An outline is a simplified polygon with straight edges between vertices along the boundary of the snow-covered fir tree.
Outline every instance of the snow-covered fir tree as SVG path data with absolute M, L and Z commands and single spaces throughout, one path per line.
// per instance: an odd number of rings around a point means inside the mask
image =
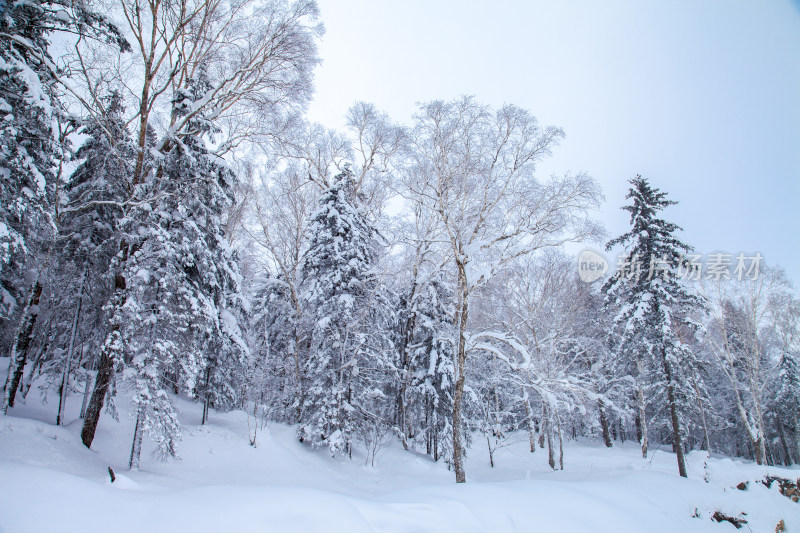
M 681 477 L 687 476 L 683 446 L 683 433 L 686 422 L 685 417 L 694 396 L 690 375 L 697 366 L 696 356 L 687 340 L 697 326 L 692 316 L 702 305 L 702 301 L 678 276 L 685 263 L 685 254 L 693 249 L 676 238 L 678 226 L 659 217 L 661 211 L 676 202 L 667 199 L 667 194 L 651 186 L 645 178 L 637 176 L 630 181 L 631 187 L 626 197 L 631 200 L 631 204 L 623 207 L 630 215 L 631 230 L 607 243 L 607 250 L 619 244 L 625 247 L 626 259 L 618 270 L 604 285 L 606 307 L 614 313 L 614 324 L 611 334 L 614 349 L 624 360 L 635 363 L 641 396 L 646 392 L 664 391 L 665 397 L 662 406 L 669 414 L 669 425 Z M 640 398 L 640 422 L 643 426 L 643 453 L 646 453 L 646 424 L 645 398 Z
M 53 232 L 52 208 L 55 182 L 55 156 L 58 149 L 52 121 L 57 113 L 53 74 L 48 66 L 53 62 L 48 52 L 49 42 L 48 27 L 54 23 L 43 2 L 34 1 L 21 3 L 4 3 L 0 18 L 0 106 L 4 117 L 0 124 L 0 226 L 0 274 L 3 286 L 0 301 L 0 315 L 6 321 L 20 296 L 18 284 L 14 278 L 22 275 L 28 258 L 37 251 Z
M 301 416 L 300 438 L 316 446 L 328 446 L 332 452 L 351 454 L 354 439 L 364 436 L 377 428 L 390 425 L 392 403 L 389 389 L 396 380 L 396 368 L 393 356 L 391 333 L 393 318 L 390 294 L 381 281 L 377 268 L 381 246 L 381 238 L 368 220 L 355 194 L 352 174 L 347 167 L 321 196 L 319 209 L 313 217 L 309 230 L 311 237 L 301 268 L 300 298 L 304 314 L 301 318 L 301 326 L 307 339 L 307 352 L 304 357 L 304 376 L 307 381 Z
M 78 122 L 79 132 L 87 138 L 73 155 L 79 164 L 64 185 L 59 202 L 57 247 L 53 255 L 57 259 L 52 269 L 52 284 L 58 287 L 53 296 L 49 312 L 71 314 L 71 320 L 55 320 L 53 326 L 54 344 L 62 346 L 43 365 L 42 372 L 59 374 L 62 389 L 59 416 L 62 410 L 67 391 L 63 384 L 69 383 L 70 373 L 80 371 L 81 356 L 76 353 L 76 346 L 90 345 L 84 365 L 91 368 L 100 345 L 108 331 L 108 321 L 103 309 L 111 295 L 111 284 L 108 275 L 110 265 L 120 246 L 120 223 L 124 215 L 123 206 L 129 195 L 128 189 L 135 155 L 135 150 L 124 123 L 122 99 L 118 91 L 113 91 L 99 101 L 102 109 L 97 116 Z M 89 375 L 84 372 L 85 389 L 90 383 Z
M 772 303 L 775 308 L 775 333 L 780 357 L 778 365 L 778 378 L 771 407 L 774 414 L 780 442 L 783 449 L 785 465 L 800 463 L 800 299 L 790 294 L 785 294 Z
M 454 379 L 453 347 L 454 331 L 453 303 L 454 291 L 440 273 L 423 282 L 401 297 L 399 311 L 400 339 L 398 343 L 401 373 L 405 376 L 399 385 L 400 401 L 398 415 L 401 434 L 405 442 L 409 440 L 437 460 L 442 457 L 449 461 L 452 455 L 452 410 Z
M 72 2 L 31 0 L 24 2 L 4 2 L 0 14 L 0 112 L 3 116 L 0 126 L 0 321 L 3 325 L 3 332 L 14 332 L 12 338 L 0 338 L 12 345 L 8 380 L 4 389 L 3 412 L 12 405 L 21 378 L 39 311 L 39 304 L 43 289 L 39 276 L 50 263 L 50 250 L 56 231 L 55 211 L 56 159 L 64 157 L 63 146 L 55 134 L 54 126 L 58 120 L 65 123 L 67 116 L 58 98 L 59 73 L 49 51 L 51 34 L 62 30 L 103 41 L 125 51 L 131 49 L 117 29 L 102 16 L 92 11 L 81 1 Z
M 125 380 L 133 389 L 134 412 L 137 420 L 130 462 L 131 469 L 138 466 L 142 435 L 147 432 L 155 439 L 163 456 L 173 456 L 181 428 L 167 391 L 197 394 L 204 402 L 204 419 L 210 406 L 222 409 L 230 408 L 238 398 L 237 367 L 242 364 L 246 350 L 238 322 L 239 310 L 243 305 L 235 256 L 224 237 L 222 217 L 232 201 L 231 192 L 233 173 L 207 149 L 203 137 L 213 133 L 213 125 L 200 112 L 187 123 L 186 130 L 169 136 L 155 175 L 145 184 L 147 197 L 153 199 L 129 215 L 129 233 L 137 238 L 124 265 L 124 303 L 112 306 L 116 339 L 109 339 L 123 355 L 126 365 Z M 177 119 L 195 110 L 194 104 L 205 97 L 212 86 L 201 76 L 177 91 L 173 101 L 173 113 Z
M 248 388 L 251 393 L 251 400 L 269 405 L 270 415 L 274 420 L 285 422 L 297 422 L 302 395 L 302 370 L 298 355 L 297 338 L 298 318 L 296 310 L 291 300 L 288 284 L 281 279 L 269 276 L 259 282 L 261 286 L 253 298 L 253 313 L 251 319 L 251 360 L 248 366 L 249 377 Z
M 4 332 L 14 331 L 13 337 L 6 339 L 12 346 L 8 377 L 4 387 L 3 412 L 12 406 L 24 368 L 33 330 L 37 319 L 42 286 L 39 276 L 42 264 L 33 265 L 31 259 L 38 257 L 40 264 L 55 232 L 52 208 L 55 183 L 54 156 L 59 150 L 52 127 L 57 105 L 55 98 L 54 78 L 48 65 L 53 62 L 48 52 L 48 25 L 53 22 L 40 1 L 17 3 L 4 3 L 0 18 L 0 112 L 3 116 L 0 126 L 0 317 Z
M 121 95 L 116 91 L 112 91 L 103 100 L 104 108 L 100 118 L 89 118 L 78 132 L 87 138 L 75 153 L 74 159 L 80 162 L 64 187 L 59 220 L 59 250 L 64 254 L 64 259 L 91 270 L 96 275 L 105 274 L 111 260 L 118 251 L 118 225 L 124 214 L 123 206 L 128 194 L 135 151 L 124 122 L 124 109 Z

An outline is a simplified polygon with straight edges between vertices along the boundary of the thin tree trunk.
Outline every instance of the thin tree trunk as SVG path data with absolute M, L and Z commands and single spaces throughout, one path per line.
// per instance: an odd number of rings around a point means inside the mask
M 459 293 L 457 313 L 458 313 L 459 327 L 456 360 L 456 377 L 453 404 L 453 464 L 457 483 L 464 483 L 466 479 L 464 464 L 465 452 L 463 438 L 462 406 L 465 381 L 466 330 L 468 314 L 468 292 L 466 274 L 464 265 L 459 264 Z
M 704 443 L 705 449 L 710 457 L 711 452 L 709 435 L 705 412 L 696 377 L 696 375 L 693 371 L 692 378 L 696 396 L 698 402 L 698 406 L 701 414 L 701 420 L 703 425 L 704 435 Z
M 46 331 L 43 335 L 43 341 L 34 358 L 33 363 L 22 388 L 22 398 L 25 399 L 30 391 L 35 376 L 42 363 L 45 354 L 49 345 L 48 337 L 49 333 L 49 324 Z
M 546 406 L 544 403 L 542 409 L 541 421 L 539 425 L 539 447 L 544 449 L 545 445 L 545 436 L 547 429 L 548 424 L 547 423 L 547 411 Z
M 753 443 L 753 451 L 757 465 L 767 465 L 766 449 L 766 445 L 764 435 L 760 433 L 757 439 Z
M 84 286 L 86 278 L 85 272 L 80 284 L 78 300 L 75 312 L 72 325 L 69 344 L 66 356 L 61 389 L 56 425 L 62 425 L 64 417 L 64 413 L 69 382 L 69 375 L 71 371 L 71 361 L 73 356 L 75 339 L 82 305 Z
M 524 389 L 523 390 L 524 402 L 525 406 L 527 421 L 527 425 L 529 437 L 530 452 L 534 454 L 536 447 L 533 418 L 529 399 Z
M 602 400 L 598 400 L 598 406 L 599 412 L 600 422 L 604 444 L 609 448 L 613 446 L 610 434 L 609 427 L 609 423 L 607 418 L 604 404 Z
M 768 460 L 767 453 L 766 430 L 763 412 L 759 398 L 754 398 L 755 400 L 756 421 L 758 430 L 758 438 L 755 444 L 756 451 L 762 460 L 757 464 L 766 465 L 771 464 Z
M 424 426 L 426 429 L 426 436 L 425 440 L 426 444 L 426 454 L 431 456 L 432 452 L 432 437 L 433 431 L 431 424 L 431 417 L 429 405 L 429 395 L 426 391 L 424 399 Z
M 800 462 L 800 420 L 798 420 L 797 410 L 795 409 L 792 416 L 793 420 L 794 435 L 795 453 L 795 457 L 798 462 Z
M 407 433 L 406 412 L 407 390 L 410 372 L 409 367 L 410 359 L 408 355 L 408 347 L 411 342 L 416 321 L 416 313 L 411 313 L 406 321 L 400 348 L 400 385 L 397 398 L 397 424 L 400 432 L 401 442 L 405 450 L 409 450 Z M 409 302 L 413 301 L 417 288 L 417 268 L 415 264 L 413 275 L 413 280 L 412 289 L 409 298 Z
M 642 457 L 647 459 L 648 449 L 648 432 L 646 416 L 646 408 L 642 383 L 637 381 L 637 397 L 639 409 L 639 417 L 638 417 L 641 436 Z M 637 361 L 638 372 L 641 380 L 643 370 L 643 364 L 641 361 Z
M 84 419 L 86 413 L 88 402 L 90 395 L 91 385 L 92 381 L 89 372 L 93 370 L 95 359 L 94 354 L 87 370 L 84 390 L 82 403 L 79 418 Z M 82 355 L 84 349 L 82 347 Z
M 39 312 L 39 303 L 43 288 L 37 276 L 33 285 L 27 305 L 23 311 L 21 320 L 11 354 L 7 379 L 4 390 L 4 397 L 2 407 L 3 414 L 7 414 L 8 408 L 13 407 L 16 393 L 25 368 L 28 350 L 31 344 L 33 331 Z
M 564 466 L 563 436 L 560 417 L 557 409 L 555 409 L 555 414 L 557 431 L 559 442 L 559 467 L 563 472 Z
M 640 416 L 641 415 L 637 414 L 634 421 L 636 438 L 637 442 L 641 442 L 642 436 L 641 427 Z
M 295 411 L 296 423 L 302 423 L 302 407 L 305 401 L 305 394 L 303 382 L 300 347 L 302 346 L 302 341 L 300 332 L 295 320 L 293 327 L 293 333 L 294 343 L 292 349 L 292 354 L 294 362 L 296 389 L 295 393 L 297 396 L 297 406 Z M 295 312 L 296 318 L 302 316 L 299 300 L 296 292 L 294 280 L 290 285 L 291 297 Z
M 779 436 L 784 457 L 784 465 L 789 466 L 794 463 L 794 459 L 793 459 L 786 435 L 783 423 L 780 419 L 776 417 L 776 424 L 778 427 Z
M 203 409 L 201 419 L 201 425 L 204 425 L 208 419 L 209 411 L 209 398 L 208 398 L 210 387 L 210 381 L 211 369 L 207 366 L 205 374 L 205 387 L 203 403 Z
M 434 432 L 433 433 L 433 453 L 434 461 L 438 463 L 439 457 L 439 422 L 438 415 L 435 410 L 432 412 Z
M 137 415 L 130 458 L 129 463 L 129 470 L 139 470 L 142 439 L 142 425 L 143 423 L 141 410 Z
M 688 477 L 686 467 L 684 453 L 680 433 L 679 415 L 678 411 L 677 400 L 675 396 L 675 386 L 670 365 L 667 359 L 666 352 L 662 352 L 662 359 L 667 381 L 667 393 L 672 425 L 673 447 L 677 456 L 679 475 L 682 477 Z

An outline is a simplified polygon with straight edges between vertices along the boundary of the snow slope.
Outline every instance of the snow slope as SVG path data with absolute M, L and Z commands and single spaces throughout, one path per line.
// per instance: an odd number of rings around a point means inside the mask
M 633 532 L 735 531 L 731 524 L 713 522 L 710 517 L 716 509 L 735 516 L 745 511 L 751 532 L 774 532 L 778 520 L 785 520 L 787 532 L 800 531 L 800 506 L 779 494 L 775 484 L 771 490 L 753 481 L 768 473 L 796 479 L 800 470 L 762 467 L 725 458 L 706 459 L 703 453 L 689 455 L 689 479 L 679 479 L 674 455 L 659 449 L 644 461 L 635 442 L 609 449 L 590 442 L 566 443 L 564 471 L 552 472 L 547 464 L 546 449 L 530 454 L 525 437 L 495 453 L 496 468 L 489 468 L 485 441 L 476 436 L 467 463 L 468 484 L 457 485 L 444 465 L 405 450 L 396 442 L 385 449 L 375 467 L 365 465 L 365 456 L 358 449 L 353 459 L 333 458 L 324 450 L 313 450 L 297 442 L 292 428 L 274 423 L 259 432 L 255 448 L 249 445 L 247 416 L 241 410 L 226 414 L 212 413 L 210 423 L 200 427 L 201 406 L 178 398 L 177 403 L 185 429 L 179 452 L 181 460 L 163 464 L 149 454 L 153 445 L 145 444 L 140 472 L 126 471 L 133 429 L 124 395 L 119 399 L 120 423 L 103 414 L 92 451 L 80 444 L 79 397 L 69 397 L 65 427 L 54 426 L 57 398 L 43 406 L 35 390 L 0 420 L 0 533 L 63 531 L 100 532 L 181 531 L 202 532 L 279 532 L 308 531 L 359 532 L 472 531 Z M 751 481 L 746 492 L 732 488 L 745 479 Z M 110 484 L 107 466 L 115 470 L 118 480 Z M 4 374 L 8 359 L 0 358 L 0 373 Z

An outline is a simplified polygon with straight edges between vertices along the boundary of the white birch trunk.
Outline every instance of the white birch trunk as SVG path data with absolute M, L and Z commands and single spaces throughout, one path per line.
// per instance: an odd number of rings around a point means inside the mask
M 73 356 L 75 339 L 82 305 L 83 294 L 86 277 L 85 273 L 80 284 L 78 302 L 77 307 L 74 315 L 69 342 L 62 379 L 61 392 L 59 403 L 59 407 L 57 416 L 56 425 L 63 425 L 65 407 L 69 382 L 69 376 L 71 369 L 71 361 Z

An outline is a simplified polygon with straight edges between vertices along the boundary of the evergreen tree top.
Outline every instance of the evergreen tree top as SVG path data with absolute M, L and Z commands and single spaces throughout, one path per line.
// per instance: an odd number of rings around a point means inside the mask
M 632 200 L 632 204 L 621 207 L 630 214 L 631 229 L 626 233 L 609 241 L 606 246 L 606 251 L 619 244 L 624 245 L 631 255 L 638 254 L 638 259 L 648 264 L 653 259 L 665 259 L 671 261 L 677 261 L 683 253 L 692 251 L 694 248 L 684 243 L 673 235 L 676 231 L 681 231 L 682 227 L 658 217 L 658 213 L 667 207 L 679 203 L 667 198 L 667 193 L 651 186 L 645 177 L 638 175 L 628 182 L 632 185 L 625 198 Z

